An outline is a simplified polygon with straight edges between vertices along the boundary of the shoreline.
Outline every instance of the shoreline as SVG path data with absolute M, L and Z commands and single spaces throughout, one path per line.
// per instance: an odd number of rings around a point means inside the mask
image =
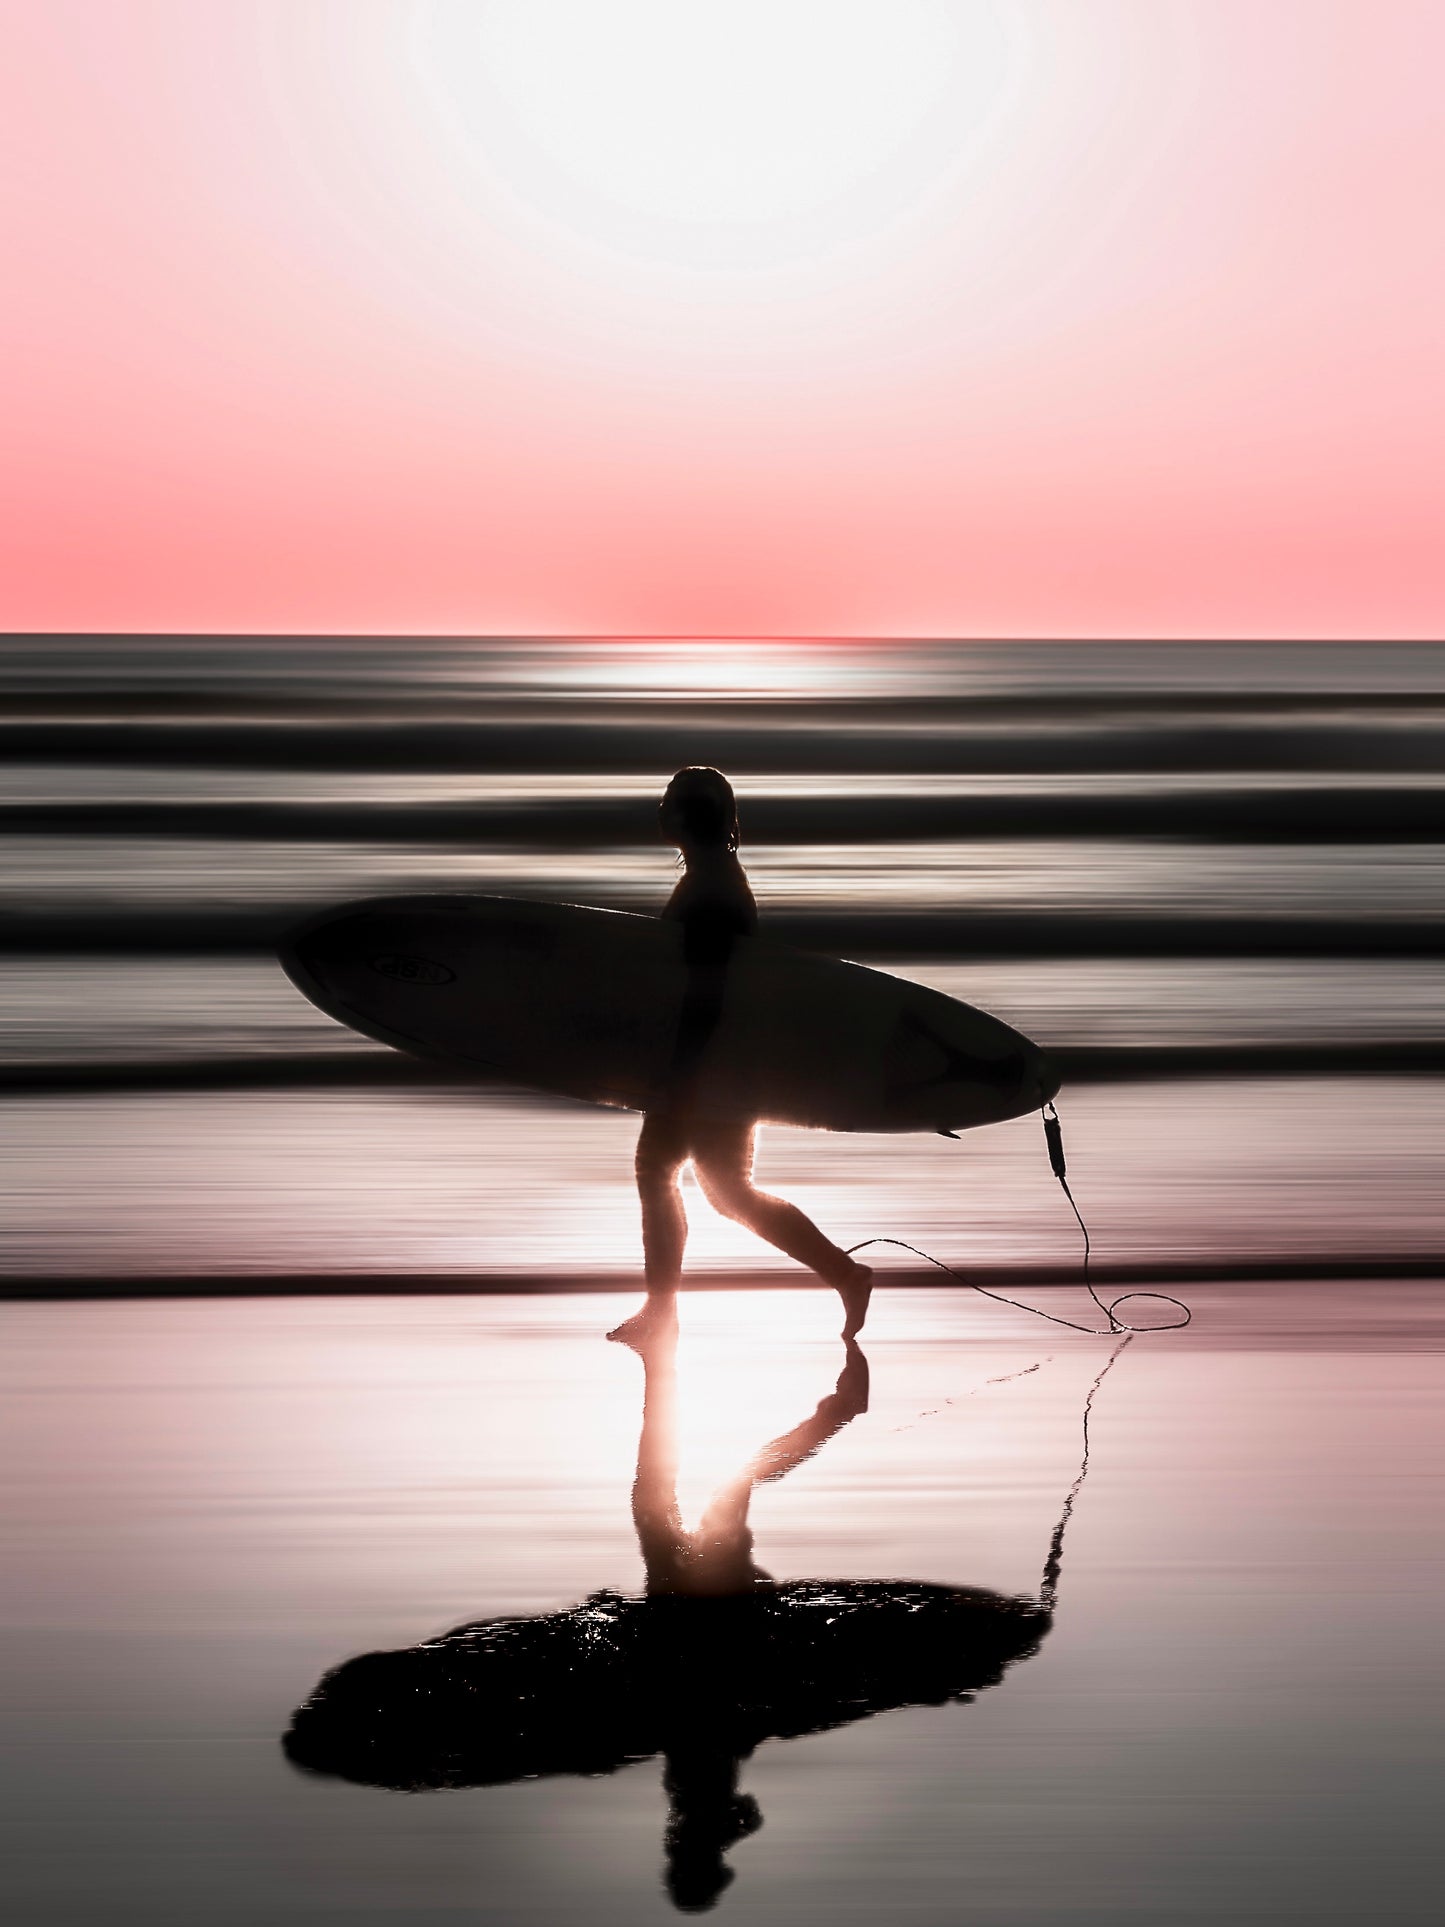
M 93 1274 L 0 1276 L 0 1301 L 23 1302 L 233 1298 L 373 1296 L 542 1297 L 585 1295 L 635 1295 L 645 1288 L 640 1272 L 396 1273 L 255 1273 L 108 1276 Z M 1099 1292 L 1146 1290 L 1162 1286 L 1413 1281 L 1445 1284 L 1445 1253 L 1413 1257 L 1367 1253 L 1244 1258 L 1227 1262 L 1099 1263 L 1091 1267 L 1091 1281 Z M 1081 1268 L 1073 1264 L 959 1269 L 956 1276 L 930 1268 L 877 1269 L 874 1289 L 901 1290 L 980 1288 L 987 1292 L 1083 1291 Z M 682 1285 L 682 1296 L 700 1292 L 832 1290 L 821 1281 L 799 1272 L 718 1270 L 693 1273 Z
M 401 1089 L 490 1095 L 517 1089 L 467 1066 L 425 1061 L 390 1049 L 340 1047 L 327 1051 L 259 1052 L 207 1057 L 97 1061 L 66 1060 L 0 1063 L 0 1097 L 163 1093 L 171 1091 Z M 1378 1077 L 1419 1079 L 1445 1076 L 1445 1040 L 1356 1042 L 1062 1046 L 1046 1051 L 1066 1087 L 1269 1078 L 1301 1079 Z M 571 1104 L 583 1101 L 528 1089 L 528 1097 Z

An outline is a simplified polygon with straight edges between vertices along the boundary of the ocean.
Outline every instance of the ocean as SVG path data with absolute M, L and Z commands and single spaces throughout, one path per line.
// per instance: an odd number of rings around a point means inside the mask
M 770 932 L 960 994 L 1023 1029 L 1059 1060 L 1070 1161 L 1102 1266 L 1271 1271 L 1431 1264 L 1439 1252 L 1440 1075 L 1445 1069 L 1445 648 L 1384 645 L 987 644 L 38 637 L 1 650 L 0 1065 L 12 1192 L 0 1253 L 12 1278 L 49 1281 L 368 1274 L 551 1280 L 637 1271 L 629 1116 L 506 1089 L 461 1088 L 323 1018 L 281 976 L 273 947 L 289 925 L 321 906 L 363 896 L 444 888 L 657 910 L 676 878 L 653 808 L 670 771 L 689 761 L 725 767 L 739 792 L 744 856 Z M 955 1145 L 765 1131 L 759 1170 L 827 1220 L 839 1242 L 891 1234 L 956 1264 L 1058 1272 L 1076 1237 L 1044 1165 L 1037 1121 L 1022 1120 Z M 699 1272 L 776 1273 L 776 1257 L 699 1207 L 691 1252 Z

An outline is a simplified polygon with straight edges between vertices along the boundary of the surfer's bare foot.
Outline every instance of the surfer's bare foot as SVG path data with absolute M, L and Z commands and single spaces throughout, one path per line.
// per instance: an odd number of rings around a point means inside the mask
M 836 1285 L 845 1311 L 842 1335 L 845 1340 L 853 1340 L 863 1327 L 867 1316 L 873 1287 L 873 1271 L 871 1266 L 852 1260 L 850 1276 Z
M 658 1293 L 649 1296 L 641 1310 L 606 1333 L 607 1339 L 639 1349 L 652 1340 L 676 1331 L 678 1320 L 676 1297 L 670 1293 Z

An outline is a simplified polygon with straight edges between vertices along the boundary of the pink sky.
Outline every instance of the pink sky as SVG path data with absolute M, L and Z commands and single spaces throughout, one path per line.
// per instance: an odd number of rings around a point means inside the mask
M 11 629 L 1429 637 L 1445 631 L 1445 114 L 1445 11 L 1436 0 L 180 0 L 0 0 L 0 421 L 0 626 Z

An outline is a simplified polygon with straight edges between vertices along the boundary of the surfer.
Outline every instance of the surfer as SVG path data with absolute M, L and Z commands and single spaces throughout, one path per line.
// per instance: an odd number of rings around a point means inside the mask
M 688 1161 L 709 1204 L 818 1274 L 838 1291 L 843 1304 L 845 1340 L 854 1337 L 865 1323 L 873 1272 L 828 1240 L 797 1206 L 758 1190 L 752 1178 L 756 1121 L 699 1116 L 694 1105 L 701 1058 L 721 1015 L 728 960 L 735 940 L 757 929 L 757 906 L 738 856 L 739 831 L 735 795 L 725 776 L 710 767 L 689 767 L 676 772 L 662 799 L 659 815 L 662 835 L 680 850 L 685 870 L 662 915 L 681 924 L 687 976 L 667 1100 L 646 1114 L 638 1142 L 635 1167 L 641 1205 L 647 1301 L 641 1311 L 607 1335 L 631 1343 L 675 1315 L 688 1225 L 678 1180 Z

